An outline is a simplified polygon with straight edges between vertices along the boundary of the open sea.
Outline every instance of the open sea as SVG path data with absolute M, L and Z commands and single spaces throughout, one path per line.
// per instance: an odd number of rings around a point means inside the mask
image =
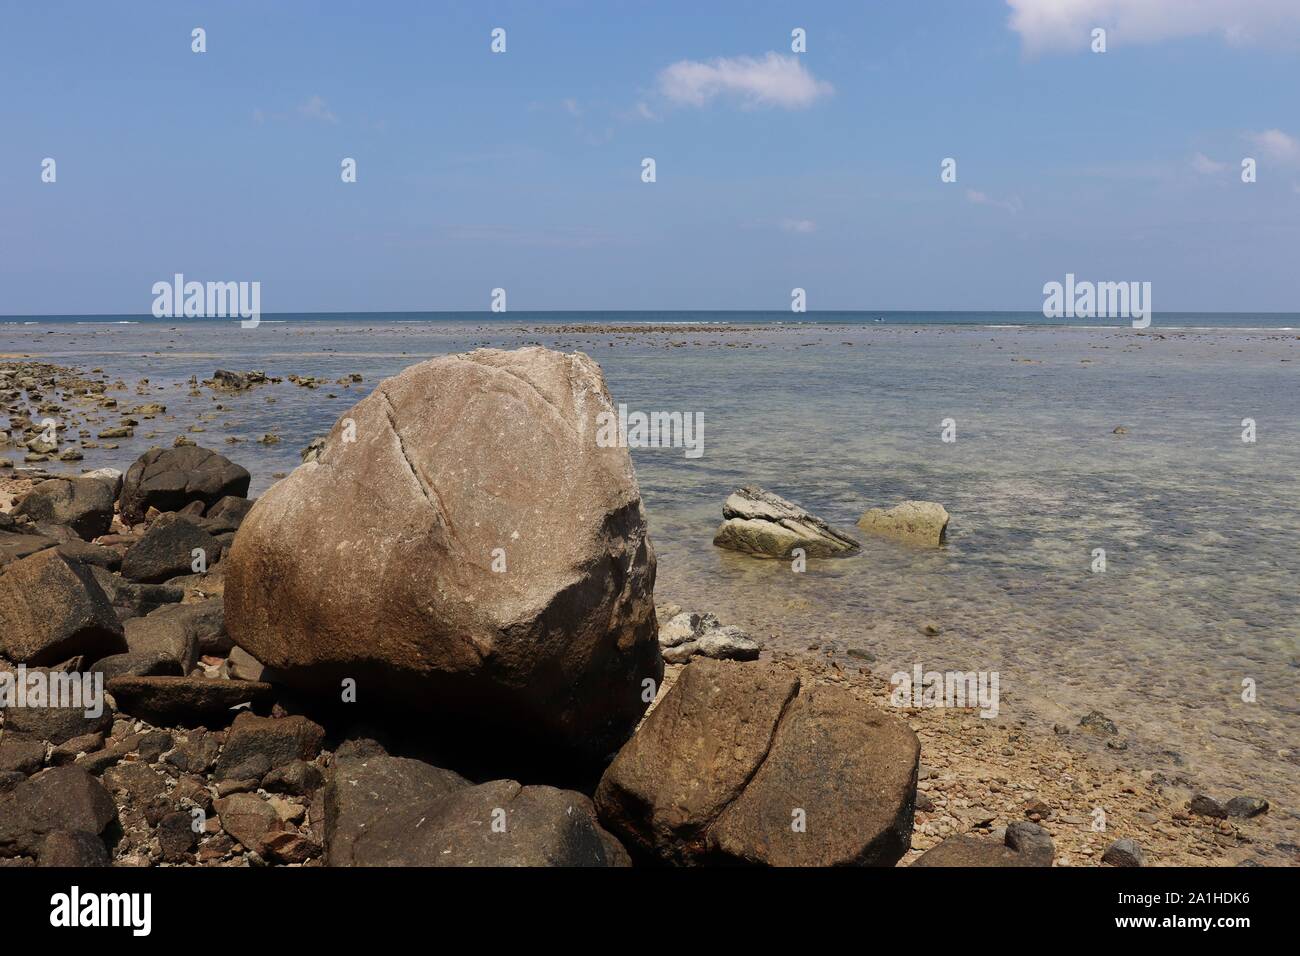
M 229 320 L 164 320 L 127 316 L 0 317 L 0 361 L 20 357 L 104 372 L 123 406 L 157 400 L 168 408 L 115 450 L 87 450 L 79 467 L 126 466 L 151 445 L 169 446 L 182 433 L 249 468 L 256 494 L 299 463 L 300 451 L 386 376 L 427 357 L 479 347 L 536 344 L 588 353 L 602 365 L 613 397 L 633 410 L 702 413 L 704 453 L 688 459 L 679 447 L 632 450 L 659 561 L 656 597 L 742 625 L 766 645 L 796 652 L 818 643 L 849 668 L 866 664 L 882 675 L 911 669 L 999 671 L 1004 714 L 1074 728 L 1085 713 L 1100 709 L 1117 724 L 1135 766 L 1193 777 L 1214 794 L 1256 793 L 1273 801 L 1278 824 L 1295 828 L 1300 789 L 1300 314 L 1159 313 L 1143 332 L 1118 321 L 1047 321 L 1038 313 L 511 313 L 274 315 L 247 331 Z M 916 498 L 941 502 L 952 515 L 947 546 L 924 552 L 868 538 L 855 558 L 811 562 L 801 575 L 784 562 L 744 557 L 711 546 L 724 498 L 738 486 L 754 483 L 779 493 L 851 532 L 864 509 Z M 189 388 L 218 368 L 335 380 L 359 372 L 364 382 L 307 389 L 286 381 L 233 396 Z M 97 411 L 89 429 L 116 424 L 118 415 Z M 1105 549 L 1106 571 L 1093 572 L 1095 549 Z M 950 418 L 957 440 L 940 440 Z M 1255 441 L 1242 441 L 1250 419 Z

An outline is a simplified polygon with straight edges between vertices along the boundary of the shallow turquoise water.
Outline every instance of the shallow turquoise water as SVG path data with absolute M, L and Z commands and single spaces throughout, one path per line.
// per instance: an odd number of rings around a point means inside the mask
M 1187 771 L 1217 793 L 1258 792 L 1291 809 L 1300 797 L 1300 631 L 1296 582 L 1300 566 L 1300 334 L 1292 330 L 1151 330 L 874 324 L 693 330 L 640 334 L 557 333 L 516 319 L 487 323 L 267 323 L 245 332 L 227 323 L 0 326 L 0 352 L 105 371 L 132 386 L 142 377 L 169 412 L 115 452 L 87 453 L 83 467 L 126 464 L 151 444 L 167 445 L 202 415 L 206 431 L 190 436 L 250 467 L 255 494 L 298 463 L 298 452 L 383 377 L 427 356 L 485 345 L 511 347 L 533 342 L 588 352 L 603 365 L 614 398 L 634 409 L 703 413 L 704 455 L 690 460 L 678 448 L 633 451 L 659 561 L 658 599 L 714 612 L 772 646 L 798 651 L 813 643 L 868 651 L 877 672 L 926 669 L 996 670 L 1017 715 L 1070 724 L 1095 707 L 1116 720 L 1141 766 Z M 946 548 L 926 553 L 868 539 L 856 558 L 810 563 L 807 573 L 711 547 L 725 495 L 745 483 L 762 484 L 851 531 L 862 510 L 911 498 L 940 501 L 953 516 Z M 359 371 L 362 385 L 304 390 L 286 382 L 234 397 L 188 398 L 186 380 L 219 367 L 334 378 Z M 1094 548 L 1106 549 L 1107 572 L 1089 572 Z M 1257 421 L 1258 442 L 1241 442 L 1243 418 Z M 1244 678 L 1258 685 L 1256 704 L 1239 699 Z M 940 441 L 941 421 L 956 421 L 957 442 Z M 267 431 L 282 436 L 279 446 L 252 443 Z

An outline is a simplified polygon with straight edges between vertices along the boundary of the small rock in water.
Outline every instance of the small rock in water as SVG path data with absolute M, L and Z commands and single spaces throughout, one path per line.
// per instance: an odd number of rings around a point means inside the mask
M 1123 838 L 1115 841 L 1107 848 L 1102 857 L 1102 862 L 1116 867 L 1141 867 L 1145 865 L 1145 856 L 1143 850 L 1137 842 L 1128 838 Z
M 670 619 L 660 628 L 659 641 L 664 660 L 668 663 L 684 663 L 696 655 L 717 659 L 742 660 L 756 660 L 762 648 L 742 629 L 733 625 L 720 625 L 715 615 L 682 612 Z
M 850 555 L 859 552 L 860 546 L 856 540 L 782 497 L 755 486 L 746 486 L 729 496 L 724 504 L 723 521 L 717 530 L 713 542 L 718 547 L 755 555 L 781 558 L 790 556 L 796 549 L 802 550 L 805 557 L 833 557 Z
M 857 526 L 864 531 L 918 545 L 934 547 L 944 543 L 950 516 L 942 504 L 922 501 L 907 501 L 888 509 L 873 508 L 866 511 L 858 520 Z

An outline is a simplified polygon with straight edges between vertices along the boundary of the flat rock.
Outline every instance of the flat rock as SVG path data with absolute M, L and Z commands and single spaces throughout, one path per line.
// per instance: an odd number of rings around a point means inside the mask
M 513 780 L 498 780 L 456 789 L 438 801 L 397 807 L 377 820 L 352 846 L 353 861 L 358 865 L 457 867 L 601 867 L 618 865 L 618 858 L 611 859 L 588 798 L 578 793 L 545 786 L 522 786 Z
M 866 511 L 858 520 L 857 526 L 865 532 L 928 547 L 936 547 L 944 542 L 950 516 L 941 504 L 923 501 L 907 501 L 888 509 L 873 508 Z
M 187 677 L 117 677 L 107 683 L 106 689 L 116 702 L 118 711 L 161 725 L 195 726 L 209 720 L 230 717 L 230 709 L 240 704 L 262 700 L 272 693 L 272 685 L 256 682 Z
M 41 665 L 54 664 L 78 655 L 92 659 L 127 650 L 121 627 L 107 597 L 90 570 L 53 551 L 42 551 L 6 567 L 0 574 L 0 655 L 14 662 Z
M 754 486 L 746 486 L 729 496 L 723 506 L 723 520 L 712 542 L 719 547 L 759 556 L 788 558 L 797 547 L 805 552 L 805 557 L 838 557 L 852 555 L 860 550 L 860 545 L 855 539 L 795 504 L 775 494 Z
M 183 676 L 185 672 L 180 663 L 173 657 L 165 653 L 157 652 L 130 653 L 111 655 L 101 659 L 92 666 L 92 670 L 103 674 L 103 678 L 106 682 L 116 677 Z

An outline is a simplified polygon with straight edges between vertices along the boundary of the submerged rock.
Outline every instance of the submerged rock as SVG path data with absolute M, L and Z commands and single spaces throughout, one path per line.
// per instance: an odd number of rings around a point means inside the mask
M 342 678 L 355 679 L 358 698 L 430 709 L 454 720 L 458 737 L 480 734 L 500 749 L 557 748 L 591 760 L 604 757 L 626 739 L 646 707 L 643 682 L 662 678 L 652 595 L 655 565 L 638 488 L 627 449 L 597 444 L 597 415 L 613 409 L 600 369 L 587 356 L 530 348 L 510 352 L 488 349 L 426 361 L 382 382 L 336 424 L 318 461 L 305 463 L 263 495 L 245 518 L 225 564 L 226 621 L 232 639 L 291 686 L 336 696 Z
M 923 546 L 936 547 L 944 542 L 950 515 L 941 504 L 923 501 L 907 501 L 888 509 L 873 508 L 866 511 L 857 522 L 858 528 L 870 533 Z
M 782 497 L 754 486 L 746 486 L 729 496 L 723 507 L 723 521 L 717 531 L 713 542 L 716 546 L 755 555 L 788 558 L 795 549 L 802 549 L 807 557 L 848 556 L 861 548 L 855 539 Z

